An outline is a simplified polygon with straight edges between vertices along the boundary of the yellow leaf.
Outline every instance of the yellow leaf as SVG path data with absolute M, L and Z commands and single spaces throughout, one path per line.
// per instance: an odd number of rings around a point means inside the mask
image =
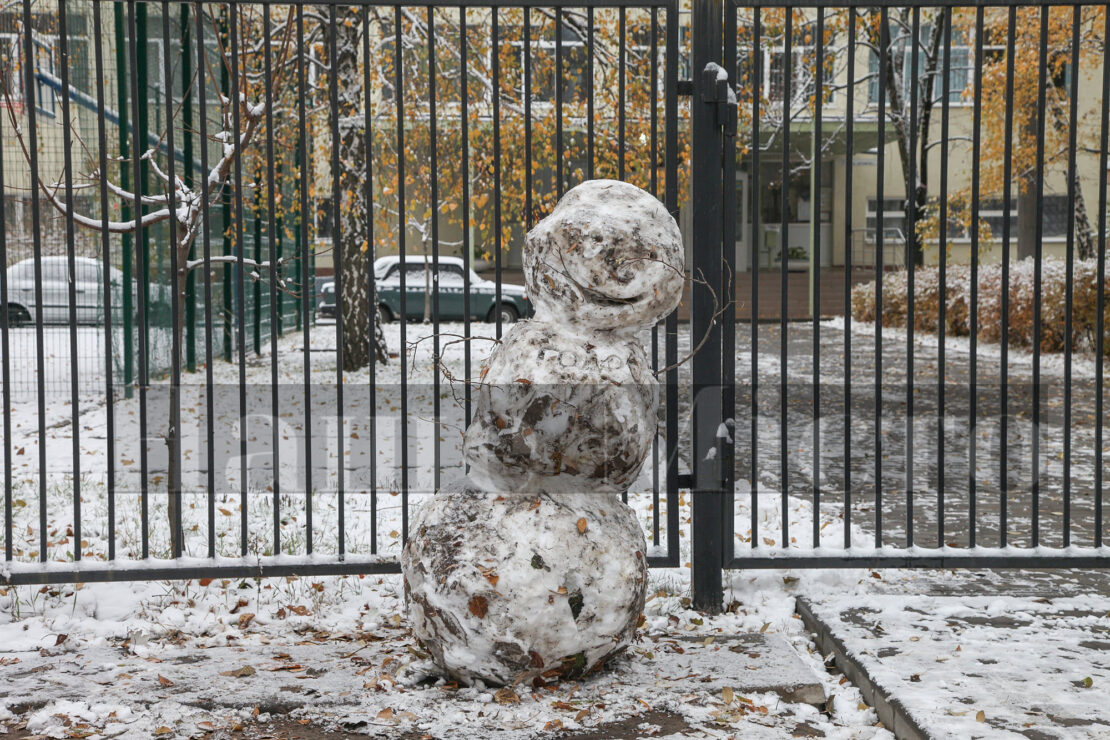
M 584 518 L 579 518 L 577 521 L 577 528 L 580 534 L 584 534 L 587 529 L 587 520 Z

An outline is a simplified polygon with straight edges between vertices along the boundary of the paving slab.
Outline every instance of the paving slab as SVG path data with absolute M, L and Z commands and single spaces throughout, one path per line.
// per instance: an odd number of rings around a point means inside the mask
M 798 599 L 798 611 L 824 653 L 835 655 L 837 665 L 860 688 L 865 700 L 875 707 L 881 721 L 900 738 L 960 737 L 1071 738 L 1110 738 L 1110 596 L 1070 592 L 1060 594 L 1041 588 L 1039 594 L 974 591 L 956 596 L 950 588 L 937 593 L 870 593 L 866 598 L 811 594 Z
M 788 702 L 821 706 L 826 700 L 824 688 L 812 669 L 802 661 L 787 640 L 778 633 L 748 633 L 733 636 L 712 638 L 712 642 L 706 642 L 705 638 L 688 638 L 679 641 L 685 650 L 682 654 L 670 656 L 677 686 L 697 680 L 699 690 L 721 691 L 727 687 L 738 693 L 775 693 Z
M 372 735 L 400 738 L 454 737 L 465 728 L 486 737 L 528 737 L 538 733 L 582 740 L 699 734 L 707 727 L 745 727 L 748 737 L 779 737 L 831 725 L 824 714 L 825 694 L 811 658 L 807 665 L 787 638 L 780 633 L 690 636 L 676 632 L 650 635 L 599 674 L 583 681 L 540 686 L 525 685 L 503 688 L 464 688 L 443 681 L 403 630 L 393 637 L 367 634 L 355 639 L 272 640 L 264 644 L 201 646 L 150 641 L 80 643 L 61 634 L 53 645 L 35 650 L 0 651 L 0 735 L 17 738 L 94 731 L 102 737 L 137 738 L 160 734 L 199 738 L 218 731 L 229 737 L 305 738 L 315 740 Z

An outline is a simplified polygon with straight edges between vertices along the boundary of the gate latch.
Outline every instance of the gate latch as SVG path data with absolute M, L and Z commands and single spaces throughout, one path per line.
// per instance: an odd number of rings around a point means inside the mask
M 716 105 L 716 126 L 722 128 L 725 136 L 732 137 L 736 135 L 737 127 L 737 100 L 735 92 L 728 84 L 728 74 L 723 68 L 714 62 L 709 62 L 702 71 L 701 88 L 701 96 L 704 103 Z

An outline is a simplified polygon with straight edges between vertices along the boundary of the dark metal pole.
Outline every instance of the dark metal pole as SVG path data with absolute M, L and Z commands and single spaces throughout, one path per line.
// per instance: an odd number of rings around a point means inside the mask
M 722 423 L 721 332 L 714 319 L 721 296 L 715 295 L 714 283 L 722 262 L 722 132 L 718 122 L 719 75 L 710 64 L 720 65 L 722 58 L 722 0 L 694 0 L 692 6 L 692 53 L 695 94 L 692 113 L 692 220 L 698 227 L 693 237 L 692 340 L 695 344 L 705 337 L 705 342 L 693 358 L 693 485 L 692 597 L 694 609 L 718 613 L 722 606 L 723 543 L 721 534 L 722 494 L 715 444 L 717 428 Z

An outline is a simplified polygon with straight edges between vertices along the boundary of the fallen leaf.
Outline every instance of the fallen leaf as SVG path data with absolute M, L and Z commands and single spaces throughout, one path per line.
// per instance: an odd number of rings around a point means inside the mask
M 979 710 L 976 714 L 975 718 L 977 722 L 981 723 L 986 721 L 986 716 L 984 710 Z
M 722 691 L 722 698 L 725 704 L 731 704 L 734 699 L 734 694 L 733 690 L 729 687 L 725 687 Z
M 246 629 L 254 618 L 256 614 L 252 613 L 243 613 L 239 615 L 238 622 L 238 628 L 242 630 Z
M 584 534 L 586 532 L 588 524 L 586 518 L 579 518 L 577 521 L 577 528 L 580 534 Z
M 488 612 L 488 601 L 484 596 L 476 595 L 470 599 L 468 606 L 469 610 L 472 614 L 480 619 L 485 617 Z
M 165 687 L 169 687 L 174 685 L 174 682 L 163 676 L 160 673 L 157 678 L 159 684 Z
M 171 727 L 163 726 L 159 726 L 154 732 L 155 735 L 163 735 L 172 733 Z
M 520 700 L 517 694 L 507 686 L 496 691 L 494 695 L 495 701 L 499 704 L 511 704 L 520 703 Z
M 394 715 L 393 711 L 390 707 L 386 707 L 377 714 L 378 719 L 388 720 L 392 720 Z
M 56 638 L 55 646 L 63 644 L 68 638 L 68 634 L 58 634 Z M 1086 679 L 1089 681 L 1091 679 Z
M 549 731 L 563 728 L 563 722 L 557 718 L 546 723 L 544 727 L 544 731 Z
M 238 669 L 229 671 L 221 672 L 219 675 L 231 677 L 248 677 L 255 674 L 255 669 L 249 664 Z
M 1093 685 L 1093 679 L 1088 676 L 1083 679 L 1081 683 L 1084 688 L 1091 688 Z

